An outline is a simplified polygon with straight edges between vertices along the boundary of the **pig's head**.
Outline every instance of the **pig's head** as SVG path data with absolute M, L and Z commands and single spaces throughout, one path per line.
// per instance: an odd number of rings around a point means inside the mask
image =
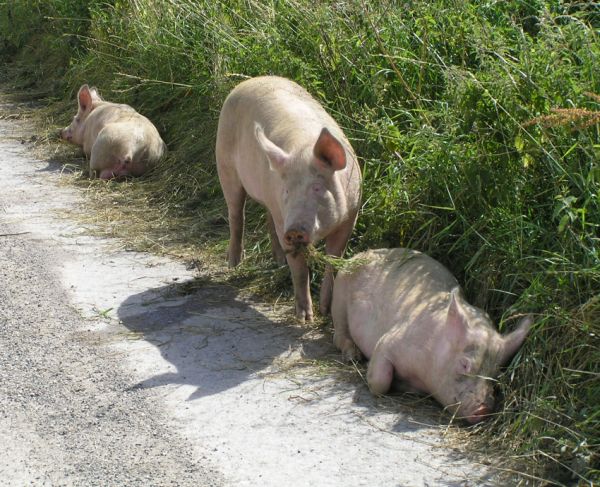
M 335 177 L 335 172 L 346 168 L 346 152 L 342 144 L 327 128 L 323 128 L 314 146 L 305 147 L 294 152 L 288 153 L 267 138 L 261 126 L 257 122 L 255 133 L 259 145 L 266 155 L 272 170 L 278 173 L 282 181 L 280 199 L 284 221 L 283 236 L 283 246 L 288 251 L 295 250 L 310 243 L 314 243 L 327 235 L 340 220 L 341 209 L 345 204 L 343 191 Z
M 86 121 L 89 115 L 95 107 L 95 102 L 102 101 L 95 88 L 91 88 L 86 84 L 81 86 L 78 92 L 78 109 L 77 113 L 74 117 L 72 123 L 67 127 L 60 131 L 60 136 L 62 139 L 77 145 L 83 145 L 83 137 Z
M 473 424 L 483 420 L 494 410 L 494 379 L 498 376 L 501 367 L 509 361 L 521 346 L 532 324 L 532 318 L 528 316 L 522 319 L 514 331 L 503 336 L 496 332 L 488 315 L 480 309 L 470 305 L 463 300 L 458 288 L 452 289 L 446 322 L 446 349 L 442 361 L 446 363 L 441 372 L 437 388 L 433 395 L 445 406 L 455 410 L 457 416 Z

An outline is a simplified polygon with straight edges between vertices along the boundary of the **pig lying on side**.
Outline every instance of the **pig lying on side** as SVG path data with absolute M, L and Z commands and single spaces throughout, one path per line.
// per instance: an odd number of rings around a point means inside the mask
M 244 208 L 247 194 L 268 209 L 268 221 L 274 256 L 281 263 L 288 262 L 293 280 L 296 303 L 296 317 L 301 321 L 313 319 L 312 304 L 309 287 L 309 270 L 304 256 L 299 249 L 324 238 L 327 254 L 341 257 L 354 226 L 360 203 L 361 172 L 352 148 L 338 125 L 309 93 L 292 81 L 280 77 L 266 76 L 247 80 L 239 84 L 228 96 L 221 110 L 217 134 L 216 155 L 218 174 L 227 204 L 230 230 L 228 256 L 230 268 L 241 262 L 243 248 Z M 334 273 L 329 268 L 322 283 L 320 304 L 323 315 L 329 311 Z
M 93 178 L 97 171 L 101 179 L 108 179 L 127 176 L 140 176 L 166 153 L 166 146 L 154 125 L 145 117 L 127 105 L 108 102 L 101 99 L 95 88 L 90 88 L 84 84 L 78 91 L 78 111 L 71 124 L 59 133 L 62 139 L 83 147 L 84 152 L 90 161 L 90 174 Z
M 335 280 L 332 307 L 335 345 L 342 351 L 346 360 L 361 358 L 361 351 L 368 360 L 367 383 L 374 394 L 385 394 L 391 387 L 394 376 L 411 389 L 429 394 L 460 417 L 471 423 L 479 422 L 492 412 L 494 405 L 492 378 L 497 377 L 500 367 L 508 362 L 524 341 L 532 322 L 530 317 L 523 318 L 515 331 L 503 336 L 495 330 L 489 317 L 484 311 L 467 303 L 456 280 L 446 268 L 433 259 L 417 251 L 397 248 L 367 251 L 354 257 L 348 271 L 339 273 Z

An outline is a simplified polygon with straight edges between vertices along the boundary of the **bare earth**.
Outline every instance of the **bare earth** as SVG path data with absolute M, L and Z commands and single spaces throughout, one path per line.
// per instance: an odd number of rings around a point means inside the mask
M 34 159 L 16 123 L 0 120 L 0 404 L 0 485 L 181 486 L 479 486 L 491 482 L 482 466 L 447 445 L 443 440 L 448 420 L 429 400 L 372 397 L 356 371 L 330 365 L 339 357 L 328 335 L 294 324 L 290 310 L 258 302 L 227 286 L 208 283 L 191 293 L 182 293 L 182 284 L 198 276 L 178 261 L 120 249 L 118 242 L 89 236 L 81 225 L 64 217 L 64 210 L 88 211 L 84 191 L 60 183 L 62 166 Z

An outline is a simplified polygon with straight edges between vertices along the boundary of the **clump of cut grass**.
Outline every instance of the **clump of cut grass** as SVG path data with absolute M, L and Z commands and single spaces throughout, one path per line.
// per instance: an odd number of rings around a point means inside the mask
M 368 259 L 362 258 L 351 258 L 338 257 L 326 254 L 323 249 L 319 249 L 313 245 L 309 245 L 299 250 L 303 253 L 310 268 L 324 272 L 329 266 L 336 272 L 345 272 L 350 273 L 359 267 L 369 262 Z
M 598 300 L 600 285 L 600 195 L 598 103 L 600 58 L 597 9 L 589 2 L 506 1 L 486 3 L 419 1 L 401 7 L 393 2 L 344 1 L 326 5 L 302 0 L 282 2 L 208 2 L 191 0 L 112 2 L 85 0 L 14 1 L 0 4 L 0 57 L 11 62 L 24 87 L 44 94 L 56 111 L 50 123 L 65 126 L 75 110 L 75 92 L 84 81 L 98 86 L 107 100 L 129 103 L 157 124 L 171 154 L 152 174 L 125 184 L 88 182 L 90 198 L 97 198 L 107 230 L 128 240 L 127 245 L 192 257 L 200 249 L 212 250 L 223 263 L 227 236 L 224 206 L 214 166 L 214 141 L 220 105 L 231 88 L 247 77 L 266 74 L 286 76 L 306 87 L 341 124 L 360 157 L 364 177 L 363 206 L 347 255 L 369 248 L 396 246 L 416 248 L 437 258 L 457 276 L 471 302 L 486 309 L 504 332 L 514 315 L 531 312 L 537 319 L 525 345 L 499 380 L 505 404 L 492 422 L 470 429 L 472 446 L 510 453 L 501 469 L 523 471 L 523 482 L 545 479 L 557 485 L 597 483 L 600 473 L 600 373 Z M 256 204 L 248 207 L 245 263 L 229 276 L 243 286 L 272 290 L 273 299 L 279 299 L 282 287 L 292 292 L 287 271 L 272 265 L 263 214 Z M 317 282 L 324 267 L 339 262 L 312 256 Z

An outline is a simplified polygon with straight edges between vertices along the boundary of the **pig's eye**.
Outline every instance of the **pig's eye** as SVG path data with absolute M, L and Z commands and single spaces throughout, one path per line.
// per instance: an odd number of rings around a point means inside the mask
M 472 367 L 472 363 L 470 359 L 466 357 L 462 357 L 461 356 L 459 368 L 460 366 L 460 373 L 465 374 L 469 374 L 471 371 Z
M 323 184 L 319 183 L 313 183 L 311 188 L 313 193 L 318 196 L 322 195 L 325 191 L 325 188 Z
M 75 119 L 74 119 L 76 123 L 79 123 L 80 122 L 80 118 L 79 117 L 75 117 Z

